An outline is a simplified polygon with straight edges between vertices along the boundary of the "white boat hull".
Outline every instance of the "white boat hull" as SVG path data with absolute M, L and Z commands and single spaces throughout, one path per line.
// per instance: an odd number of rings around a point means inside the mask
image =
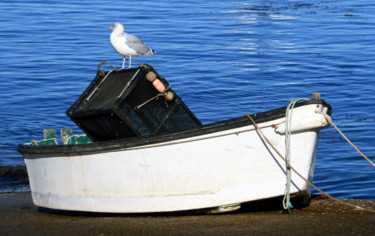
M 111 150 L 84 152 L 74 151 L 54 153 L 23 152 L 28 172 L 34 205 L 55 209 L 94 212 L 128 213 L 165 212 L 211 208 L 282 196 L 285 192 L 286 178 L 284 162 L 264 140 L 249 121 L 248 125 L 231 129 L 190 137 L 125 148 L 116 148 Z M 316 115 L 315 110 L 327 112 L 327 107 L 321 104 L 310 104 L 294 108 L 292 121 L 298 121 L 298 129 L 291 137 L 291 165 L 305 178 L 312 182 L 319 131 L 328 124 L 323 120 L 315 126 L 311 126 L 310 117 Z M 286 118 L 282 117 L 271 121 L 258 123 L 263 132 L 280 153 L 285 153 L 285 135 L 278 133 L 273 125 L 282 125 Z M 304 193 L 311 194 L 311 189 L 303 179 L 292 173 L 291 194 Z M 301 128 L 301 121 L 307 116 L 306 129 Z

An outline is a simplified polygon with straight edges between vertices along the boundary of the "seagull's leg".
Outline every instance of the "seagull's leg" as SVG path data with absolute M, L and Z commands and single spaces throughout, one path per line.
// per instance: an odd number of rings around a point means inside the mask
M 131 68 L 131 58 L 132 58 L 130 54 L 129 59 L 130 62 L 129 63 L 129 68 Z
M 124 69 L 125 63 L 125 55 L 123 58 L 123 64 L 122 69 Z

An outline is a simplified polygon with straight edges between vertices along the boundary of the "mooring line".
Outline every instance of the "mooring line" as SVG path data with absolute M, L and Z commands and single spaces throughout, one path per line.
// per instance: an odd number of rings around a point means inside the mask
M 330 117 L 329 117 L 324 113 L 320 111 L 316 110 L 315 112 L 323 115 L 330 124 L 336 129 L 349 144 L 365 159 L 374 167 L 375 167 L 375 164 L 365 155 L 347 138 L 339 128 L 335 125 Z
M 315 189 L 321 193 L 326 195 L 333 200 L 344 205 L 350 206 L 356 209 L 366 211 L 373 213 L 375 213 L 375 210 L 369 209 L 364 208 L 350 203 L 347 203 L 341 200 L 334 197 L 320 189 L 308 180 L 305 178 L 293 167 L 291 165 L 277 149 L 272 144 L 267 138 L 261 130 L 257 124 L 251 116 L 252 115 L 246 114 L 245 116 L 252 122 L 256 129 L 262 136 L 264 139 L 272 148 L 286 164 L 286 165 L 302 179 L 308 184 Z

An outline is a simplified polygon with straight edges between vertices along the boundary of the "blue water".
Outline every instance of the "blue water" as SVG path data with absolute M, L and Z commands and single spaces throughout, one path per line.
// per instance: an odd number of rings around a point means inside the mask
M 123 22 L 126 31 L 138 36 L 157 52 L 156 57 L 144 56 L 133 59 L 133 65 L 140 63 L 149 63 L 171 83 L 172 87 L 202 122 L 207 123 L 264 111 L 287 105 L 292 98 L 309 98 L 313 92 L 320 92 L 325 100 L 333 106 L 333 120 L 357 146 L 375 162 L 375 87 L 374 83 L 375 69 L 375 6 L 372 0 L 333 0 L 319 1 L 277 0 L 229 1 L 225 0 L 201 1 L 195 0 L 157 1 L 132 1 L 126 2 L 93 0 L 84 2 L 71 0 L 59 1 L 13 1 L 2 0 L 0 7 L 0 166 L 10 166 L 23 165 L 23 159 L 16 149 L 17 143 L 26 143 L 33 139 L 42 139 L 42 129 L 72 127 L 75 133 L 82 133 L 64 113 L 94 78 L 98 64 L 104 60 L 118 67 L 122 66 L 122 57 L 115 52 L 110 44 L 108 27 L 115 22 Z M 336 197 L 375 199 L 375 169 L 361 157 L 331 127 L 322 131 L 317 156 L 314 184 Z

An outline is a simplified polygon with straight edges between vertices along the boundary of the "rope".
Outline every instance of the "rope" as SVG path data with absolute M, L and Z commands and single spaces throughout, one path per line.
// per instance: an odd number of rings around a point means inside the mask
M 285 127 L 285 158 L 287 162 L 291 163 L 290 145 L 291 135 L 291 131 L 292 131 L 291 127 L 293 110 L 296 103 L 300 102 L 307 101 L 307 99 L 297 99 L 299 100 L 292 99 L 290 104 L 287 106 L 285 120 L 286 120 Z M 286 168 L 286 185 L 285 194 L 283 200 L 283 205 L 284 209 L 288 211 L 289 215 L 290 214 L 293 207 L 290 201 L 290 196 L 291 176 L 291 170 L 287 165 Z
M 104 75 L 105 73 L 101 68 L 102 65 L 105 64 L 109 65 L 113 68 L 115 69 L 113 70 L 117 70 L 117 68 L 113 65 L 110 63 L 104 61 L 102 62 L 98 65 L 97 71 L 101 71 Z
M 333 122 L 331 118 L 326 115 L 326 114 L 322 112 L 317 110 L 315 112 L 323 115 L 329 122 L 342 136 L 360 155 L 365 159 L 374 167 L 375 167 L 375 164 L 366 156 L 347 138 L 341 131 Z
M 290 165 L 290 164 L 282 155 L 272 144 L 267 138 L 256 123 L 252 117 L 248 114 L 244 115 L 252 122 L 256 129 L 262 136 L 264 139 L 270 146 L 286 164 L 286 165 L 302 179 L 308 184 L 315 189 L 321 193 L 326 195 L 332 199 L 333 200 L 344 205 L 350 206 L 356 209 L 370 212 L 375 213 L 375 210 L 370 209 L 366 209 L 364 208 L 353 204 L 347 203 L 339 199 L 338 199 L 323 191 L 313 184 L 308 180 L 301 175 L 297 170 Z
M 167 95 L 167 91 L 170 89 L 170 85 L 168 85 L 164 92 L 158 94 L 146 101 L 139 105 L 134 107 L 134 110 L 138 110 L 139 109 L 143 106 L 155 99 L 157 100 L 160 96 L 165 96 Z
M 166 92 L 162 92 L 164 93 L 160 93 L 153 97 L 143 103 L 139 105 L 134 107 L 134 110 L 138 110 L 139 109 L 143 106 L 155 99 L 156 99 L 157 101 L 158 97 L 162 96 L 166 96 Z
M 108 72 L 105 76 L 95 88 L 91 93 L 85 100 L 85 102 L 88 102 L 95 93 L 104 82 L 108 77 L 114 70 L 112 70 Z M 105 72 L 101 70 L 101 72 L 105 74 Z M 102 63 L 104 63 L 103 61 Z
M 104 77 L 91 93 L 85 100 L 85 102 L 88 102 L 94 94 L 104 82 L 113 71 L 117 70 L 116 67 L 111 64 L 107 62 L 104 61 L 102 62 L 98 65 L 97 71 L 101 73 L 102 77 L 103 75 Z M 111 67 L 115 69 L 110 71 L 106 74 L 101 68 L 101 67 L 103 64 L 107 64 L 111 66 Z
M 121 98 L 123 95 L 127 90 L 130 85 L 136 77 L 140 70 L 139 68 L 134 75 L 132 77 L 127 83 L 125 87 L 117 97 L 117 99 Z

